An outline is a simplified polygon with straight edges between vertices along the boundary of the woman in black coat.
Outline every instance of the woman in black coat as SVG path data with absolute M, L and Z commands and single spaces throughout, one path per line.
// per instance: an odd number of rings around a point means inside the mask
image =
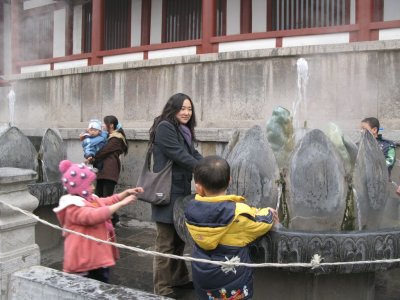
M 152 219 L 156 222 L 157 234 L 155 246 L 155 250 L 164 253 L 179 255 L 183 255 L 185 243 L 181 240 L 176 231 L 173 222 L 173 206 L 176 201 L 181 201 L 183 197 L 191 194 L 191 184 L 193 168 L 202 157 L 194 147 L 195 136 L 194 129 L 196 125 L 196 121 L 193 103 L 189 96 L 179 93 L 174 95 L 169 99 L 164 108 L 161 115 L 155 118 L 153 125 L 150 130 L 150 144 L 152 147 L 154 162 L 153 171 L 158 172 L 163 169 L 169 160 L 173 160 L 172 173 L 171 200 L 169 204 L 161 206 L 156 205 L 152 205 Z M 156 257 L 154 261 L 153 272 L 154 291 L 156 294 L 173 297 L 175 296 L 179 288 L 186 288 L 192 286 L 185 261 Z

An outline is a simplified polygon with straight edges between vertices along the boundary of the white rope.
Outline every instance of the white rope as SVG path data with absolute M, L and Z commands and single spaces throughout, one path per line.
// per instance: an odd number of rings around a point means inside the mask
M 186 261 L 195 262 L 207 263 L 222 266 L 231 271 L 233 267 L 237 267 L 242 266 L 255 268 L 268 267 L 284 268 L 299 267 L 314 269 L 325 266 L 340 266 L 351 265 L 374 264 L 389 263 L 400 262 L 400 258 L 394 259 L 386 259 L 367 261 L 337 262 L 322 262 L 323 258 L 318 254 L 314 254 L 310 262 L 311 263 L 258 263 L 260 264 L 252 263 L 243 263 L 236 259 L 232 259 L 227 261 L 215 261 L 184 256 L 162 253 L 154 251 L 141 249 L 141 248 L 131 246 L 99 239 L 92 236 L 83 234 L 69 229 L 60 227 L 41 219 L 37 216 L 30 212 L 22 209 L 0 200 L 0 202 L 10 208 L 23 214 L 55 229 L 80 236 L 90 240 L 114 246 L 118 248 L 130 250 L 144 254 L 182 260 Z
M 232 273 L 236 274 L 235 264 L 234 266 L 233 264 L 229 266 L 221 266 L 221 270 L 226 274 L 230 272 L 234 272 Z M 240 263 L 240 258 L 237 256 L 235 256 L 230 259 L 226 256 L 225 257 L 225 258 L 227 262 L 236 263 Z

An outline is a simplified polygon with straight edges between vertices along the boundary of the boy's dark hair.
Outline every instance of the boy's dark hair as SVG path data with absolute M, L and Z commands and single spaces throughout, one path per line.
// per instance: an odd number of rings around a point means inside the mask
M 228 187 L 230 179 L 230 167 L 227 161 L 221 157 L 217 156 L 207 156 L 200 160 L 194 169 L 194 178 L 195 182 L 201 184 L 207 191 L 212 192 L 218 192 L 225 191 Z
M 369 117 L 364 119 L 360 122 L 365 123 L 366 123 L 372 128 L 370 129 L 377 128 L 378 132 L 379 131 L 380 125 L 379 120 L 377 118 L 373 117 Z

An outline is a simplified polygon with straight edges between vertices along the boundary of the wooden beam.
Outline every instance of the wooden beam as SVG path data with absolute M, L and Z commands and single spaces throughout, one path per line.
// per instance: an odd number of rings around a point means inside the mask
M 373 19 L 374 22 L 379 22 L 383 21 L 383 15 L 384 5 L 384 1 L 382 0 L 374 0 L 374 4 L 373 11 L 374 12 Z
M 266 31 L 271 31 L 275 30 L 276 26 L 277 25 L 273 25 L 276 24 L 276 3 L 277 2 L 273 3 L 273 0 L 265 0 L 267 1 L 266 8 L 266 14 L 267 18 L 266 27 Z
M 65 39 L 66 39 L 65 44 L 66 47 L 65 52 L 65 56 L 67 56 L 72 55 L 73 49 L 73 7 L 72 5 L 69 1 L 65 8 L 66 12 L 66 16 Z
M 212 53 L 217 52 L 217 45 L 211 43 L 211 38 L 216 37 L 216 11 L 217 5 L 216 0 L 202 0 L 202 20 L 201 24 L 202 32 L 202 44 L 197 49 L 197 53 L 201 54 L 206 53 Z
M 370 25 L 372 21 L 373 13 L 373 0 L 356 0 L 356 22 L 359 26 L 359 31 L 357 35 L 357 41 L 370 41 L 371 39 L 371 34 Z
M 97 56 L 97 52 L 103 50 L 104 46 L 104 14 L 105 0 L 93 0 L 92 3 L 92 52 L 91 65 L 102 64 L 102 57 Z
M 240 7 L 240 33 L 242 34 L 247 33 L 251 33 L 252 31 L 252 0 L 241 0 Z
M 149 45 L 150 43 L 150 39 L 151 19 L 151 0 L 142 0 L 142 7 L 141 28 L 141 45 Z

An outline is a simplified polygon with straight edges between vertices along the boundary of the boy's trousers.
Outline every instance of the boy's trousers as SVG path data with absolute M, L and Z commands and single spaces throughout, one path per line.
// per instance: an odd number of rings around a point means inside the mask
M 154 293 L 160 295 L 167 295 L 174 292 L 173 287 L 184 285 L 189 282 L 189 273 L 185 261 L 156 256 L 153 261 L 153 273 Z M 171 224 L 156 222 L 157 232 L 155 247 L 155 251 L 163 253 L 178 255 L 182 256 L 184 251 L 185 243 L 178 235 L 173 224 Z

